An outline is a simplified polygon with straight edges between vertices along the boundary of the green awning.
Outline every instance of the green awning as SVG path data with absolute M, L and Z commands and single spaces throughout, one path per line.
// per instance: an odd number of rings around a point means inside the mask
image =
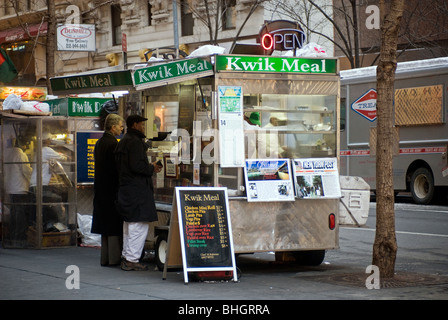
M 141 90 L 145 89 L 179 82 L 191 79 L 199 78 L 213 75 L 214 73 L 213 67 L 209 57 L 205 58 L 188 58 L 177 61 L 152 65 L 151 66 L 137 69 L 133 72 L 133 78 L 136 90 Z
M 131 74 L 131 70 L 125 70 L 104 72 L 90 73 L 59 77 L 55 77 L 50 79 L 53 94 L 58 95 L 71 94 L 88 93 L 105 92 L 125 90 L 129 90 L 133 89 L 133 84 Z

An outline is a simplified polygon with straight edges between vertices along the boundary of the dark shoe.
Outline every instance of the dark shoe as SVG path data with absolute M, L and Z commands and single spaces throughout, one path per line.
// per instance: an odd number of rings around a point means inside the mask
M 145 265 L 141 263 L 136 263 L 128 261 L 124 259 L 121 264 L 121 269 L 125 271 L 147 271 L 148 269 L 149 268 Z

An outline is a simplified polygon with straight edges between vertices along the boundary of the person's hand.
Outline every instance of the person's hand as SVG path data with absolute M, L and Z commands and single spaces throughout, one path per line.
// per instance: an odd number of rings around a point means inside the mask
M 152 164 L 154 167 L 154 172 L 157 173 L 161 172 L 161 171 L 163 167 L 158 165 L 157 162 L 158 161 L 153 162 Z

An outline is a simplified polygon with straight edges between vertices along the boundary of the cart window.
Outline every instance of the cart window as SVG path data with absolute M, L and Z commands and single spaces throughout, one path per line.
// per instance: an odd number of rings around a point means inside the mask
M 293 158 L 335 156 L 336 146 L 336 96 L 318 95 L 295 95 L 261 94 L 259 95 L 248 95 L 244 98 L 246 149 L 246 158 Z
M 204 186 L 209 187 L 214 185 L 214 136 L 203 132 L 212 128 L 211 103 L 211 86 L 203 78 L 200 85 L 182 83 L 184 84 L 168 86 L 157 91 L 160 96 L 153 95 L 149 96 L 148 113 L 154 110 L 154 116 L 157 133 L 151 140 L 151 147 L 147 152 L 152 161 L 160 160 L 165 168 L 158 174 L 153 176 L 153 182 L 155 189 L 155 198 L 157 202 L 172 203 L 174 187 L 179 186 Z M 211 164 L 208 159 L 212 159 Z M 196 136 L 191 135 L 195 132 Z
M 154 102 L 155 118 L 155 124 L 157 128 L 157 131 L 162 132 L 171 132 L 177 128 L 178 116 L 178 101 L 174 102 Z

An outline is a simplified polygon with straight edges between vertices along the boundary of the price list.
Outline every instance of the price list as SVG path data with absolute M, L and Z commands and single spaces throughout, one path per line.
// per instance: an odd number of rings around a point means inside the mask
M 188 266 L 222 266 L 231 265 L 231 257 L 228 220 L 226 207 L 225 194 L 224 190 L 191 190 L 181 191 L 179 196 L 181 205 L 182 219 L 186 257 Z
M 86 182 L 94 182 L 94 174 L 95 170 L 94 165 L 94 151 L 95 145 L 98 140 L 103 134 L 103 132 L 78 132 L 76 136 L 77 136 L 77 175 L 77 183 Z
M 224 211 L 222 206 L 217 206 L 216 211 L 217 216 L 218 224 L 220 239 L 220 244 L 222 248 L 227 248 L 229 245 L 228 230 L 226 220 L 226 214 Z

